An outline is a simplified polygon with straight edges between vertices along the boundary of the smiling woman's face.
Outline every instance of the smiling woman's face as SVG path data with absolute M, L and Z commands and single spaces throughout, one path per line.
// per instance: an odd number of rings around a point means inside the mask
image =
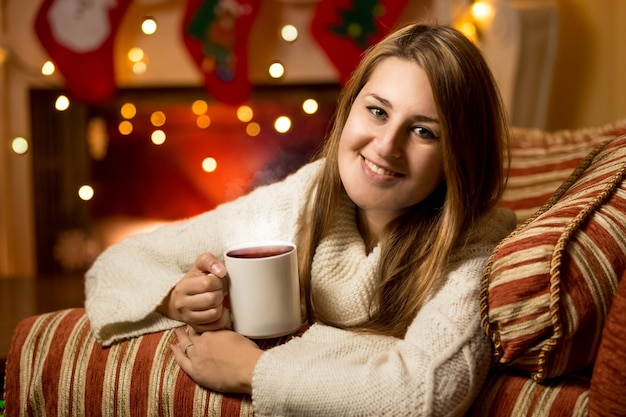
M 359 208 L 361 217 L 372 220 L 379 224 L 388 222 L 430 195 L 444 178 L 440 137 L 441 131 L 436 107 L 427 75 L 418 64 L 391 56 L 380 63 L 354 101 L 340 138 L 338 158 L 340 177 L 349 197 Z

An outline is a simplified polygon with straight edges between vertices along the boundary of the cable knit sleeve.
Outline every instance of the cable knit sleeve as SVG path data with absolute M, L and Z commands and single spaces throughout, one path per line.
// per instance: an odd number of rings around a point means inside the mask
M 106 249 L 86 274 L 85 284 L 86 296 L 85 307 L 97 340 L 104 345 L 109 345 L 117 340 L 174 327 L 181 324 L 154 311 L 171 289 L 193 265 L 198 255 L 209 252 L 221 257 L 224 250 L 231 245 L 247 241 L 272 239 L 293 240 L 298 217 L 312 178 L 318 170 L 319 162 L 304 167 L 299 171 L 281 182 L 259 188 L 247 195 L 189 220 L 166 226 L 150 233 L 130 237 Z
M 256 366 L 253 378 L 253 402 L 255 414 L 261 416 L 383 416 L 461 416 L 470 406 L 485 378 L 489 367 L 491 348 L 489 340 L 480 327 L 479 316 L 479 281 L 483 266 L 493 247 L 514 226 L 514 219 L 507 215 L 497 214 L 476 229 L 482 242 L 468 245 L 449 267 L 445 283 L 420 311 L 403 339 L 384 336 L 362 334 L 315 324 L 303 335 L 264 353 Z

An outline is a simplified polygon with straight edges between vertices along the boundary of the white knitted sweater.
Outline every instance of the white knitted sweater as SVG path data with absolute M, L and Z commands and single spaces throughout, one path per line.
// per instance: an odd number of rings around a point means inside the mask
M 382 336 L 358 334 L 319 324 L 313 325 L 304 335 L 264 352 L 254 371 L 252 400 L 255 414 L 259 416 L 399 416 L 404 415 L 425 416 L 462 415 L 471 404 L 486 376 L 491 350 L 489 341 L 480 327 L 478 305 L 479 280 L 484 264 L 492 249 L 515 225 L 514 215 L 508 210 L 494 210 L 483 218 L 470 233 L 469 243 L 455 257 L 441 287 L 420 311 L 403 339 Z M 282 182 L 260 188 L 245 196 L 187 221 L 164 227 L 154 232 L 129 238 L 107 249 L 86 274 L 86 309 L 96 338 L 105 346 L 117 340 L 174 327 L 182 324 L 154 312 L 162 299 L 191 266 L 201 252 L 212 252 L 220 257 L 226 247 L 246 241 L 270 239 L 294 240 L 296 221 L 305 200 L 304 195 L 321 164 L 313 162 Z M 354 206 L 348 201 L 334 218 L 335 226 L 332 233 L 324 238 L 315 254 L 312 267 L 312 291 L 318 309 L 338 323 L 355 324 L 365 320 L 374 284 L 374 271 L 380 255 L 379 247 L 368 254 L 355 224 Z

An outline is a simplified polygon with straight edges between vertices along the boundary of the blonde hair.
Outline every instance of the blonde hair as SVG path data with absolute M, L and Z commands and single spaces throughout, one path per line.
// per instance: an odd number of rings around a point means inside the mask
M 332 215 L 337 210 L 345 193 L 338 171 L 338 154 L 339 140 L 353 102 L 378 65 L 388 57 L 396 57 L 417 63 L 426 73 L 430 82 L 440 121 L 445 180 L 430 196 L 388 224 L 380 239 L 381 257 L 377 272 L 380 284 L 370 309 L 370 319 L 354 329 L 381 334 L 402 337 L 427 297 L 436 287 L 454 248 L 463 245 L 465 233 L 477 218 L 496 205 L 502 194 L 506 180 L 505 169 L 508 134 L 505 112 L 493 77 L 480 51 L 461 33 L 449 27 L 436 25 L 412 24 L 392 33 L 368 50 L 340 94 L 333 125 L 319 156 L 325 158 L 300 221 L 297 241 L 299 249 L 299 270 L 309 319 L 337 325 L 315 314 L 315 303 L 310 294 L 310 270 L 315 248 L 330 227 Z

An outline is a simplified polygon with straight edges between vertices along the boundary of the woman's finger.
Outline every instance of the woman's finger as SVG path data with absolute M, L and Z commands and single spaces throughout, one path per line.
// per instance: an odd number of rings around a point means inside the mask
M 189 326 L 177 328 L 175 332 L 179 343 L 173 343 L 170 347 L 176 361 L 183 370 L 187 373 L 191 372 L 192 363 L 188 355 L 193 346 L 193 339 L 197 338 L 200 335 L 194 329 Z
M 191 371 L 192 363 L 188 356 L 185 355 L 182 348 L 176 344 L 172 344 L 170 347 L 173 353 L 175 360 L 179 366 L 185 373 L 189 374 Z
M 175 333 L 177 337 L 179 346 L 184 346 L 188 343 L 192 343 L 190 336 L 193 329 L 192 329 L 188 326 L 183 326 L 185 327 L 180 327 L 175 330 Z M 196 334 L 195 331 L 194 334 Z
M 221 316 L 217 320 L 210 322 L 204 322 L 204 324 L 190 324 L 193 328 L 199 332 L 213 331 L 227 329 L 232 329 L 232 321 L 229 308 L 223 308 Z M 201 321 L 197 323 L 202 323 Z
M 226 269 L 216 256 L 210 253 L 204 253 L 199 256 L 196 260 L 194 266 L 200 270 L 208 272 L 214 274 L 218 277 L 224 277 L 226 273 Z
M 186 331 L 190 341 L 193 339 L 195 340 L 201 333 L 197 332 L 193 327 L 189 326 L 187 326 L 187 330 Z
M 183 293 L 187 295 L 201 294 L 203 293 L 217 291 L 223 291 L 225 287 L 224 279 L 212 274 L 208 274 L 200 272 L 186 274 L 177 285 L 181 288 L 178 289 Z
M 193 311 L 201 311 L 208 310 L 221 307 L 224 301 L 224 295 L 222 291 L 215 291 L 198 294 L 190 295 L 183 298 L 184 302 L 184 308 Z

